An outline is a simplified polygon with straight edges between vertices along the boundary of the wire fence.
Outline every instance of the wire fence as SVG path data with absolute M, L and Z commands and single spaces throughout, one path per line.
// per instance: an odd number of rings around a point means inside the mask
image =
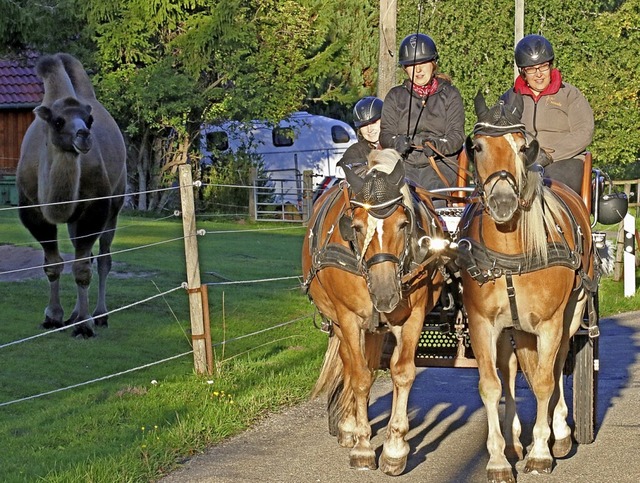
M 0 407 L 7 406 L 31 400 L 97 383 L 118 377 L 181 358 L 194 353 L 193 349 L 157 360 L 81 382 L 27 396 L 5 401 L 0 401 Z M 90 318 L 76 321 L 68 325 L 38 333 L 0 344 L 0 352 L 10 347 L 19 347 L 28 342 L 52 335 L 78 325 L 88 322 Z M 312 313 L 276 324 L 271 326 L 245 334 L 212 343 L 213 347 L 249 338 L 294 324 L 312 317 Z M 113 314 L 131 309 L 180 290 L 188 292 L 187 281 L 179 285 L 149 296 L 137 300 L 108 311 L 104 316 Z M 109 254 L 87 257 L 81 260 L 93 259 L 109 255 L 117 257 L 118 255 L 139 250 L 156 250 L 162 245 L 183 242 L 190 236 L 185 235 L 114 251 Z M 295 280 L 300 282 L 301 274 L 288 276 L 241 280 L 229 280 L 218 282 L 209 282 L 202 285 L 213 286 L 220 286 L 258 284 L 268 284 L 285 280 Z M 292 230 L 291 226 L 285 227 L 251 228 L 232 230 L 208 230 L 200 229 L 196 231 L 196 236 L 265 232 L 275 232 L 283 230 Z M 36 269 L 43 269 L 58 264 L 42 264 L 32 266 L 0 271 L 0 277 Z M 181 211 L 175 211 L 169 215 L 157 218 L 153 221 L 160 221 L 182 216 Z M 124 230 L 135 230 L 137 223 L 115 227 L 118 232 Z M 2 243 L 9 243 L 16 246 L 31 245 L 35 243 L 13 243 L 9 240 L 2 240 Z M 127 196 L 167 190 L 153 190 L 137 193 L 128 193 Z M 17 210 L 19 207 L 1 207 L 0 211 Z M 113 198 L 109 197 L 93 198 L 79 201 L 91 201 L 100 199 Z M 201 188 L 202 183 L 196 182 L 190 187 Z M 65 241 L 74 242 L 73 238 L 62 238 L 57 241 Z M 180 189 L 178 186 L 166 189 Z M 32 205 L 36 207 L 41 207 L 46 205 Z M 93 236 L 99 235 L 103 232 L 93 234 Z M 233 184 L 229 187 L 238 187 Z

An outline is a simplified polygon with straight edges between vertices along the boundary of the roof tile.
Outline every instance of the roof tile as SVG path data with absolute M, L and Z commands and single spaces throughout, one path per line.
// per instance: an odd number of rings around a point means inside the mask
M 0 59 L 0 108 L 15 105 L 31 105 L 35 106 L 41 102 L 44 94 L 44 87 L 41 80 L 37 76 L 35 68 L 35 57 L 30 57 L 24 60 Z

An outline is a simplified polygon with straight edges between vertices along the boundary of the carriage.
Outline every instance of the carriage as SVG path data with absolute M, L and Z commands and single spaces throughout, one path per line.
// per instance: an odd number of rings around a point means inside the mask
M 604 234 L 590 231 L 600 217 L 605 174 L 592 169 L 590 155 L 586 156 L 581 196 L 559 183 L 543 180 L 534 163 L 539 147 L 536 140 L 527 140 L 515 112 L 501 102 L 489 110 L 481 97 L 475 99 L 478 121 L 460 157 L 458 186 L 431 193 L 402 183 L 399 165 L 383 170 L 377 164 L 378 153 L 370 157 L 367 174 L 359 174 L 345 168 L 346 183 L 327 192 L 318 200 L 303 247 L 304 286 L 332 335 L 314 395 L 326 390 L 330 433 L 351 450 L 350 465 L 357 469 L 378 468 L 370 441 L 371 431 L 366 414 L 373 368 L 389 366 L 394 386 L 392 411 L 379 463 L 380 470 L 392 476 L 404 472 L 409 448 L 404 438 L 408 430 L 407 401 L 417 366 L 478 367 L 480 375 L 480 391 L 489 419 L 487 481 L 516 481 L 504 451 L 523 459 L 524 450 L 519 439 L 521 426 L 515 408 L 515 375 L 522 370 L 536 397 L 538 406 L 532 449 L 528 452 L 525 472 L 550 473 L 554 458 L 568 455 L 572 444 L 561 373 L 573 375 L 574 440 L 581 445 L 592 442 L 595 436 L 598 363 L 598 283 L 602 262 L 598 250 L 605 247 Z M 504 381 L 505 419 L 503 436 L 498 417 L 498 404 L 504 392 L 496 370 L 500 368 Z M 626 212 L 626 199 L 614 199 L 614 210 L 621 220 Z M 446 199 L 447 207 L 434 209 L 432 198 Z M 475 186 L 470 186 L 469 157 L 473 160 Z M 387 327 L 394 337 L 383 337 Z

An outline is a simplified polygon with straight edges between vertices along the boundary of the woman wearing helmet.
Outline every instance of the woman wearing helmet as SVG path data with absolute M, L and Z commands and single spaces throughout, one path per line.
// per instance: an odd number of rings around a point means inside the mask
M 428 190 L 456 185 L 457 163 L 456 155 L 461 151 L 464 141 L 464 107 L 462 98 L 457 88 L 452 85 L 449 77 L 437 71 L 438 53 L 435 43 L 428 35 L 419 33 L 409 35 L 401 42 L 399 50 L 399 62 L 408 77 L 402 85 L 392 88 L 387 95 L 382 109 L 380 143 L 383 148 L 395 148 L 404 158 L 407 178 Z M 436 171 L 429 158 L 435 159 Z M 447 182 L 441 179 L 441 175 L 445 177 Z
M 515 62 L 521 73 L 516 79 L 513 87 L 502 96 L 506 103 L 514 104 L 514 96 L 521 96 L 523 108 L 522 119 L 528 132 L 537 138 L 542 148 L 537 162 L 544 167 L 544 176 L 564 182 L 579 194 L 581 190 L 584 153 L 592 139 L 594 128 L 594 119 L 592 109 L 583 94 L 574 86 L 563 81 L 560 71 L 553 67 L 554 52 L 550 43 L 545 37 L 538 35 L 527 35 L 517 43 L 515 50 Z
M 383 101 L 377 97 L 370 96 L 360 99 L 355 105 L 353 111 L 354 125 L 358 134 L 358 142 L 349 146 L 338 163 L 338 166 L 348 165 L 352 168 L 362 166 L 366 166 L 369 153 L 373 150 L 379 148 L 380 121 L 383 105 Z

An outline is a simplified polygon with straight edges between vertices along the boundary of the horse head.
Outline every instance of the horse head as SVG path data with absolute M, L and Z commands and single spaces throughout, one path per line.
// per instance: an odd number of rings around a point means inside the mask
M 392 150 L 374 151 L 372 155 L 383 161 L 368 170 L 364 176 L 357 175 L 352 169 L 344 167 L 345 177 L 351 188 L 350 207 L 351 227 L 354 233 L 353 242 L 369 291 L 374 307 L 380 312 L 387 313 L 394 310 L 402 299 L 401 278 L 402 272 L 409 249 L 410 237 L 413 216 L 410 205 L 406 200 L 409 195 L 404 180 L 404 168 L 396 152 Z
M 91 114 L 91 106 L 80 102 L 76 99 L 72 97 L 67 97 L 56 101 L 49 107 L 42 105 L 37 107 L 34 111 L 36 115 L 46 123 L 49 128 L 49 136 L 53 145 L 65 152 L 70 152 L 80 154 L 85 154 L 92 148 L 92 139 L 90 130 L 93 123 L 93 118 Z
M 473 135 L 468 137 L 465 146 L 470 159 L 475 164 L 476 184 L 480 189 L 485 207 L 496 223 L 503 224 L 511 221 L 518 209 L 528 206 L 536 189 L 536 183 L 528 182 L 529 178 L 541 177 L 531 170 L 537 157 L 539 146 L 535 139 L 527 143 L 524 126 L 520 120 L 521 106 L 505 104 L 503 100 L 489 109 L 482 94 L 478 93 L 474 102 L 478 120 L 474 127 Z

